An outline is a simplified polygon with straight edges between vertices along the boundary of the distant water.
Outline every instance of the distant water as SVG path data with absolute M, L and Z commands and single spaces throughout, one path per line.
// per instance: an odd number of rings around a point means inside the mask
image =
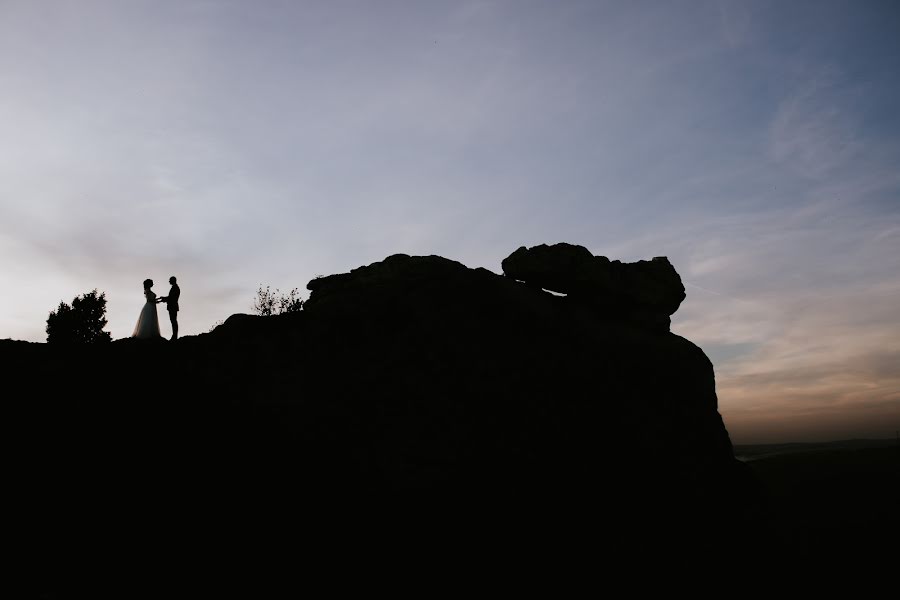
M 749 455 L 751 456 L 743 455 L 735 455 L 736 459 L 743 462 L 748 462 L 762 458 L 768 456 L 772 455 Z
M 891 447 L 900 445 L 897 439 L 878 439 L 874 440 L 863 439 L 859 440 L 844 440 L 831 442 L 813 443 L 794 443 L 750 445 L 734 445 L 735 458 L 743 462 L 750 462 L 755 460 L 788 454 L 804 452 L 816 452 L 821 451 Z

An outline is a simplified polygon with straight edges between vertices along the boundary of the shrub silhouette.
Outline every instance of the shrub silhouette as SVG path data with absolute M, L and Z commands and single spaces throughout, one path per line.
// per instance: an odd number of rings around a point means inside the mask
M 81 344 L 110 342 L 111 337 L 110 333 L 103 330 L 107 323 L 105 316 L 106 310 L 106 302 L 105 293 L 100 293 L 96 289 L 79 297 L 74 298 L 71 306 L 61 301 L 58 308 L 50 313 L 47 320 L 46 330 L 48 343 L 61 344 Z
M 294 288 L 287 294 L 282 293 L 276 288 L 274 293 L 268 285 L 264 290 L 261 285 L 257 292 L 256 298 L 252 307 L 254 313 L 261 316 L 269 316 L 287 313 L 299 312 L 302 308 L 304 302 L 300 299 L 298 288 Z

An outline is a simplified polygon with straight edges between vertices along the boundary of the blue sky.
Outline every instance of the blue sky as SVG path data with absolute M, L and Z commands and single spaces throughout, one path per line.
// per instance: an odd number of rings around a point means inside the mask
M 129 336 L 142 306 L 141 280 L 153 277 L 159 294 L 172 273 L 182 284 L 181 334 L 202 333 L 234 312 L 248 312 L 258 285 L 302 289 L 312 276 L 347 271 L 397 252 L 441 255 L 498 272 L 501 260 L 519 246 L 564 241 L 585 245 L 595 253 L 630 261 L 666 254 L 684 278 L 689 297 L 675 316 L 672 329 L 703 347 L 715 362 L 721 410 L 736 443 L 892 436 L 900 426 L 900 141 L 900 4 L 874 1 L 467 2 L 117 1 L 0 1 L 0 337 L 42 341 L 48 310 L 95 286 L 108 294 L 110 330 L 115 338 Z

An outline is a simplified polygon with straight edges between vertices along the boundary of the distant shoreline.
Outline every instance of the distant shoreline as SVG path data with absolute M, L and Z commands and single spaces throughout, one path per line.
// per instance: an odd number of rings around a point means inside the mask
M 804 452 L 813 452 L 844 449 L 858 449 L 892 447 L 900 445 L 895 437 L 884 439 L 856 439 L 825 442 L 765 444 L 733 445 L 735 457 L 743 462 L 748 462 L 774 456 Z

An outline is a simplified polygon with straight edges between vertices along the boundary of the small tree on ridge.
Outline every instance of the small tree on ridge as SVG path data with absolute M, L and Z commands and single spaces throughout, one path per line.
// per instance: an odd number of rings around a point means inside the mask
M 105 316 L 106 310 L 106 303 L 105 292 L 100 293 L 95 289 L 90 292 L 74 298 L 71 305 L 61 302 L 56 310 L 50 312 L 46 323 L 47 342 L 57 344 L 77 344 L 100 343 L 111 341 L 111 336 L 109 332 L 103 330 L 107 323 Z

